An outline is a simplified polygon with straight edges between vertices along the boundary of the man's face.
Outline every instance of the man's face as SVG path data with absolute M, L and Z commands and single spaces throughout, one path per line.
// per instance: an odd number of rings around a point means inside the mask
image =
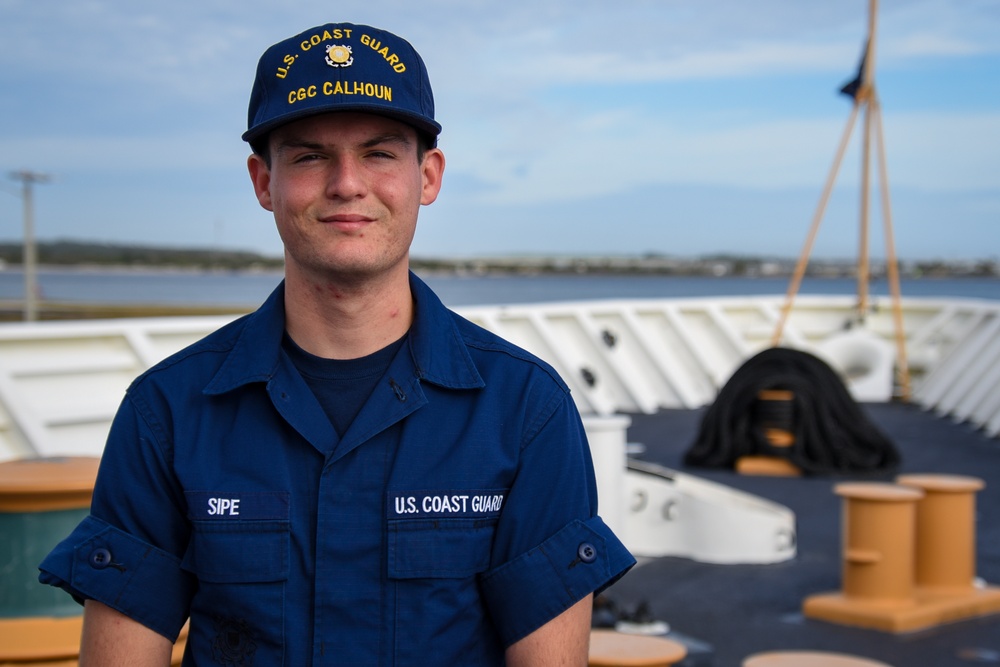
M 272 211 L 285 248 L 286 274 L 296 273 L 322 283 L 325 278 L 362 281 L 405 270 L 420 205 L 433 203 L 439 190 L 444 166 L 443 154 L 437 149 L 428 150 L 420 162 L 417 158 L 417 132 L 410 126 L 382 116 L 350 112 L 339 112 L 305 118 L 277 128 L 269 137 L 271 167 L 258 156 L 251 156 L 248 165 L 259 202 L 266 209 Z

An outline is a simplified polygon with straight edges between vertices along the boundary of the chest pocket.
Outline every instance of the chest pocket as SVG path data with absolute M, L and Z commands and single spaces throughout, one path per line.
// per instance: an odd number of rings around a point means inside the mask
M 259 511 L 241 511 L 241 517 L 215 518 L 191 518 L 191 539 L 182 561 L 182 568 L 193 573 L 198 581 L 198 590 L 192 602 L 188 645 L 193 654 L 213 656 L 221 665 L 281 665 L 285 658 L 285 602 L 290 566 L 290 526 L 287 509 L 287 497 L 279 494 L 286 507 L 267 515 Z M 244 494 L 246 510 L 253 510 L 249 494 Z
M 200 581 L 223 584 L 232 583 L 260 583 L 287 580 L 289 571 L 289 498 L 286 492 L 209 493 L 188 491 L 186 495 L 192 529 L 191 540 L 182 562 L 182 567 L 196 574 Z
M 497 519 L 440 518 L 436 519 L 402 520 L 388 521 L 388 575 L 393 579 L 434 578 L 457 578 L 470 577 L 489 568 L 492 541 Z
M 289 521 L 234 521 L 230 522 L 194 521 L 192 539 L 182 563 L 183 568 L 196 574 L 201 581 L 216 583 L 259 583 L 287 580 L 289 568 Z
M 502 650 L 489 623 L 480 595 L 478 574 L 489 570 L 496 519 L 449 518 L 389 520 L 387 539 L 388 576 L 395 590 L 390 622 L 393 628 L 393 663 L 398 667 L 422 667 L 427 664 L 427 655 L 441 656 L 442 647 L 447 647 L 451 658 L 441 660 L 440 664 L 493 664 Z

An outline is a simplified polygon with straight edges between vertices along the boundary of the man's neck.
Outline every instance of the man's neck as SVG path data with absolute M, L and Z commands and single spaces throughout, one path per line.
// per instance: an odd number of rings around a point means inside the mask
M 327 277 L 319 279 L 286 270 L 285 287 L 286 329 L 293 340 L 303 349 L 316 356 L 334 359 L 353 359 L 368 355 L 399 339 L 409 330 L 413 316 L 413 304 L 408 271 L 401 271 L 377 281 L 350 282 Z

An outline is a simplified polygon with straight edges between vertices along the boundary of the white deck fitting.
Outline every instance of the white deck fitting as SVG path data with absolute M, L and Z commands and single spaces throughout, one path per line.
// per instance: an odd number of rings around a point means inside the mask
M 629 509 L 624 531 L 619 533 L 630 551 L 637 557 L 673 556 L 720 564 L 773 563 L 792 559 L 796 553 L 795 515 L 784 506 L 701 478 L 657 465 L 630 460 L 625 479 Z

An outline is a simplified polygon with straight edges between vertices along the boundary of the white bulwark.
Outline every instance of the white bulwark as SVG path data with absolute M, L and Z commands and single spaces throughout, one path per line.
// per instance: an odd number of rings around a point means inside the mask
M 597 469 L 602 514 L 637 556 L 678 555 L 715 562 L 773 562 L 794 556 L 794 517 L 784 508 L 672 471 L 626 460 L 627 413 L 653 413 L 663 408 L 695 408 L 710 404 L 733 372 L 750 356 L 768 347 L 784 301 L 781 296 L 688 299 L 590 301 L 461 308 L 459 313 L 549 361 L 567 381 L 584 418 Z M 130 381 L 153 364 L 232 320 L 233 316 L 215 316 L 0 324 L 0 461 L 26 457 L 100 455 L 112 418 Z M 1000 436 L 1000 302 L 968 299 L 903 299 L 902 308 L 913 400 L 924 408 L 976 425 L 992 437 Z M 854 320 L 855 297 L 798 296 L 784 329 L 782 345 L 816 353 L 841 374 L 857 400 L 888 401 L 896 394 L 894 328 L 890 305 L 876 300 L 863 325 L 845 326 Z M 686 530 L 685 518 L 698 521 L 699 531 Z

